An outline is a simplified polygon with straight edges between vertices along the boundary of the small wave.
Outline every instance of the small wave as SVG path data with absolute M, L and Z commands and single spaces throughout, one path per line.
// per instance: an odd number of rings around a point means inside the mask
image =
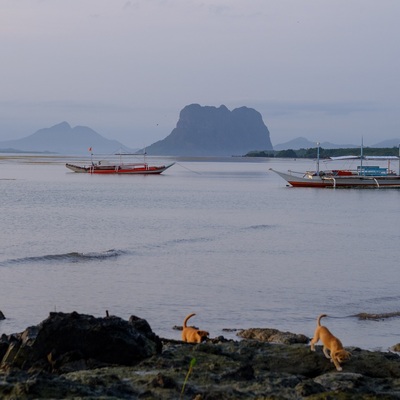
M 275 228 L 275 225 L 261 224 L 259 225 L 252 225 L 248 227 L 244 228 L 247 229 L 262 230 L 266 229 L 270 229 Z
M 400 298 L 400 296 L 398 295 L 394 296 L 385 296 L 381 297 L 373 298 L 367 301 L 374 304 L 379 303 L 395 301 L 398 301 Z
M 214 240 L 210 238 L 200 237 L 198 238 L 189 238 L 175 239 L 168 242 L 167 243 L 167 244 L 174 243 L 180 244 L 191 243 L 206 242 Z
M 0 262 L 0 266 L 5 266 L 18 264 L 37 263 L 44 263 L 57 261 L 61 261 L 73 263 L 83 262 L 88 261 L 101 260 L 110 258 L 117 257 L 124 253 L 123 251 L 111 249 L 103 252 L 90 252 L 86 253 L 76 252 L 72 252 L 60 254 L 53 254 L 12 259 Z

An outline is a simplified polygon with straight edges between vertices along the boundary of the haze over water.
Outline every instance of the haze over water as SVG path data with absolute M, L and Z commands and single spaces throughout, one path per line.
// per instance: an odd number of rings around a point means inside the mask
M 8 319 L 0 322 L 0 334 L 18 332 L 45 319 L 50 311 L 77 312 L 105 317 L 105 310 L 126 319 L 133 314 L 146 319 L 159 336 L 179 339 L 180 333 L 171 328 L 180 324 L 188 313 L 195 312 L 192 323 L 210 331 L 211 336 L 236 337 L 231 333 L 223 332 L 224 328 L 268 327 L 312 336 L 318 314 L 325 313 L 332 316 L 323 322 L 348 346 L 385 350 L 400 341 L 400 317 L 378 321 L 359 321 L 354 315 L 361 312 L 384 313 L 400 311 L 399 229 L 400 190 L 348 190 L 288 188 L 269 168 L 301 171 L 313 167 L 311 161 L 297 160 L 227 158 L 223 159 L 177 160 L 177 164 L 159 176 L 100 176 L 71 173 L 64 167 L 64 158 L 10 157 L 0 159 L 0 308 Z M 172 160 L 149 159 L 156 164 Z

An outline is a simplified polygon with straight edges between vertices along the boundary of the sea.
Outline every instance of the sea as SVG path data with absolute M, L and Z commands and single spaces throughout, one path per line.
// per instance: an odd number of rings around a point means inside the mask
M 110 314 L 126 319 L 133 315 L 146 319 L 155 333 L 163 338 L 180 339 L 179 327 L 188 313 L 197 313 L 189 322 L 210 332 L 211 337 L 222 336 L 238 340 L 237 330 L 249 328 L 271 328 L 312 336 L 318 315 L 324 313 L 329 316 L 322 321 L 345 345 L 371 350 L 389 351 L 392 346 L 400 342 L 400 317 L 361 320 L 356 316 L 361 313 L 379 314 L 400 313 L 400 189 L 336 189 L 292 188 L 270 169 L 303 171 L 315 168 L 314 160 L 234 157 L 218 158 L 170 158 L 146 157 L 150 164 L 176 163 L 161 175 L 107 176 L 73 173 L 64 166 L 66 162 L 77 163 L 90 161 L 88 157 L 47 155 L 2 154 L 0 161 L 0 309 L 7 318 L 0 322 L 0 335 L 21 332 L 28 326 L 36 325 L 48 317 L 50 312 L 76 312 L 101 317 Z

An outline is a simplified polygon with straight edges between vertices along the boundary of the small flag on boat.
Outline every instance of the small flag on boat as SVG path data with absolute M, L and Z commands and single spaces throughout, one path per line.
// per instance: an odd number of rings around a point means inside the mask
M 89 147 L 88 151 L 91 152 L 92 151 L 92 147 Z

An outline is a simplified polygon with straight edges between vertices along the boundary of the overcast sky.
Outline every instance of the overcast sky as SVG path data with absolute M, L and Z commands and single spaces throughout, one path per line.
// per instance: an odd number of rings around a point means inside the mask
M 400 0 L 45 0 L 0 0 L 0 140 L 18 139 L 29 135 L 42 128 L 66 121 L 73 126 L 82 125 L 89 126 L 105 137 L 118 140 L 129 147 L 143 147 L 165 138 L 176 125 L 181 108 L 193 103 L 211 106 L 226 105 L 230 110 L 243 106 L 254 108 L 261 113 L 274 145 L 302 136 L 314 141 L 358 144 L 363 136 L 365 145 L 372 145 L 382 140 L 400 137 Z

